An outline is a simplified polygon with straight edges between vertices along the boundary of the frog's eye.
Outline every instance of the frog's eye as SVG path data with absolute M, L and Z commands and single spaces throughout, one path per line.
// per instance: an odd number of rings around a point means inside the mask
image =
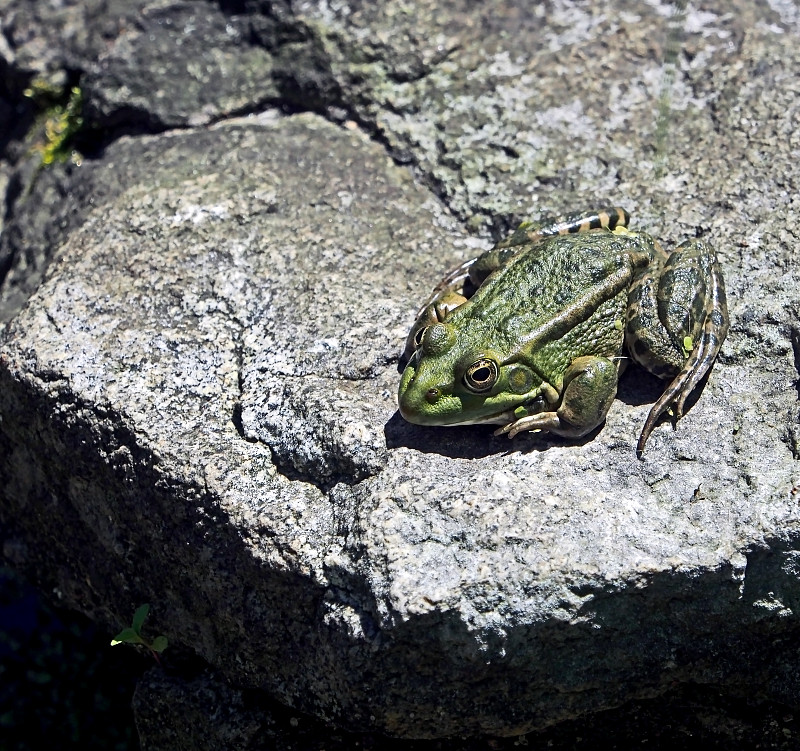
M 480 358 L 468 367 L 463 377 L 463 381 L 465 385 L 469 390 L 477 393 L 481 393 L 490 390 L 494 385 L 498 378 L 498 367 L 496 361 L 486 358 Z

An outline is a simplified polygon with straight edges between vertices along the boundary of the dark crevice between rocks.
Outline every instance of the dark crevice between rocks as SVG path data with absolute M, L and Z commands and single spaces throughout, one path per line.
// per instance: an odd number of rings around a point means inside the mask
M 299 468 L 294 465 L 291 456 L 287 456 L 273 445 L 265 444 L 270 450 L 273 464 L 280 475 L 291 481 L 312 485 L 323 495 L 327 496 L 335 488 L 341 485 L 352 486 L 369 478 L 370 474 L 340 472 L 336 473 L 315 473 L 314 467 Z
M 0 289 L 2 289 L 3 284 L 13 265 L 14 256 L 0 243 Z M 16 188 L 10 184 L 15 181 L 12 176 L 3 206 L 3 215 L 2 226 L 6 227 L 12 214 L 12 208 L 14 199 L 11 195 Z M 2 236 L 2 232 L 0 232 L 0 237 Z
M 452 210 L 444 181 L 436 178 L 430 171 L 423 170 L 411 147 L 399 148 L 380 131 L 375 120 L 360 114 L 357 102 L 351 100 L 346 93 L 347 88 L 334 74 L 331 59 L 317 30 L 295 17 L 287 2 L 266 4 L 244 0 L 219 0 L 221 10 L 228 14 L 257 12 L 265 22 L 256 29 L 252 28 L 258 16 L 251 21 L 250 43 L 260 44 L 273 56 L 275 67 L 272 75 L 273 81 L 280 94 L 280 98 L 269 103 L 288 115 L 306 112 L 314 113 L 337 125 L 352 121 L 374 142 L 380 146 L 397 166 L 414 168 L 418 180 L 445 206 Z M 456 49 L 452 48 L 444 51 L 430 63 L 418 61 L 387 73 L 387 80 L 400 84 L 421 80 L 430 75 L 435 66 L 446 60 Z M 334 42 L 340 46 L 342 59 L 348 59 L 347 40 L 336 38 Z M 402 116 L 406 112 L 392 107 L 390 102 L 381 102 L 382 108 Z M 237 113 L 242 115 L 260 111 L 250 106 L 247 112 Z M 352 97 L 364 96 L 355 92 Z
M 239 436 L 244 440 L 253 443 L 257 441 L 253 438 L 248 436 L 244 428 L 242 417 L 243 408 L 241 399 L 244 392 L 244 384 L 243 367 L 244 357 L 243 344 L 240 337 L 237 337 L 234 356 L 236 361 L 237 377 L 238 399 L 233 408 L 231 414 L 231 421 Z
M 794 420 L 786 426 L 786 430 L 783 437 L 795 460 L 800 459 L 800 406 L 796 406 L 794 412 Z M 790 337 L 793 353 L 793 363 L 798 376 L 794 381 L 794 386 L 798 394 L 798 401 L 800 401 L 800 328 L 792 326 L 790 330 Z
M 209 119 L 201 125 L 166 123 L 153 116 L 149 111 L 132 107 L 128 109 L 115 111 L 114 116 L 100 122 L 92 121 L 76 141 L 76 146 L 83 156 L 90 159 L 100 159 L 108 147 L 123 137 L 139 137 L 206 129 L 226 122 L 230 120 L 263 113 L 273 108 L 285 117 L 313 111 L 272 96 L 265 98 Z
M 3 77 L 0 77 L 0 158 L 14 164 L 25 150 L 22 146 L 26 134 L 31 131 L 36 117 L 36 112 L 32 102 L 22 95 L 22 91 L 10 91 L 8 87 L 3 86 Z M 20 144 L 16 149 L 12 148 L 12 144 Z
M 257 441 L 246 434 L 242 421 L 242 407 L 241 402 L 237 402 L 234 406 L 231 415 L 231 421 L 240 437 L 244 440 L 251 443 L 255 443 Z
M 798 376 L 794 383 L 795 387 L 798 392 L 798 397 L 800 400 L 800 328 L 793 326 L 790 331 L 790 340 L 792 345 L 794 366 Z

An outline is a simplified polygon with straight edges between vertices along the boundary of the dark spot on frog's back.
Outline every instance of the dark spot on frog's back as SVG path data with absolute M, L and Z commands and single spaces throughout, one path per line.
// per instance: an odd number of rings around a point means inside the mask
M 608 270 L 605 264 L 598 263 L 591 266 L 588 271 L 590 280 L 594 283 L 598 283 L 604 280 L 608 275 Z
M 579 255 L 571 252 L 556 255 L 551 274 L 554 276 L 558 275 L 565 280 L 573 280 L 579 278 L 579 275 L 586 273 L 586 267 Z
M 632 342 L 631 346 L 635 355 L 642 357 L 648 356 L 649 352 L 648 348 L 641 340 L 637 338 Z
M 567 286 L 556 289 L 553 299 L 553 305 L 559 308 L 564 307 L 573 300 L 573 290 Z

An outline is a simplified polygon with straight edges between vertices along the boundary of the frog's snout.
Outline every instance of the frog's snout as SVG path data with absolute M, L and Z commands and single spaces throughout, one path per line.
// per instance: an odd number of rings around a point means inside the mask
M 432 385 L 423 382 L 418 373 L 413 367 L 407 367 L 402 377 L 398 394 L 398 405 L 401 416 L 409 422 L 416 424 L 438 424 L 437 416 L 441 413 L 446 401 L 446 390 L 439 385 Z

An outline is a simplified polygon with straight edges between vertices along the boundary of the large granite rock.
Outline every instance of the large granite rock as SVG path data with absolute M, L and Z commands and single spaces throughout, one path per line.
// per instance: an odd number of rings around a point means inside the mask
M 167 634 L 174 650 L 193 651 L 237 687 L 256 688 L 334 722 L 413 738 L 472 733 L 511 735 L 693 682 L 743 688 L 793 705 L 800 696 L 800 661 L 792 649 L 800 589 L 797 351 L 799 337 L 795 222 L 800 167 L 794 155 L 800 64 L 796 18 L 749 6 L 690 12 L 672 97 L 670 135 L 662 141 L 655 128 L 665 23 L 649 5 L 618 3 L 613 11 L 578 2 L 546 16 L 513 5 L 470 12 L 458 3 L 300 4 L 294 8 L 221 2 L 233 25 L 264 47 L 265 91 L 326 115 L 277 113 L 159 135 L 122 137 L 56 181 L 66 199 L 52 227 L 43 210 L 55 180 L 38 180 L 10 218 L 2 238 L 29 236 L 58 255 L 41 287 L 0 333 L 0 513 L 4 559 L 111 629 L 123 625 L 141 602 L 152 603 L 152 629 Z M 510 442 L 483 428 L 424 429 L 405 424 L 396 413 L 397 357 L 416 307 L 447 267 L 492 242 L 463 228 L 506 227 L 522 216 L 611 203 L 631 208 L 635 223 L 669 244 L 699 234 L 717 245 L 728 283 L 732 330 L 703 394 L 674 431 L 665 423 L 654 432 L 642 462 L 634 456 L 635 439 L 660 383 L 631 369 L 603 429 L 578 443 L 527 434 Z M 117 64 L 129 73 L 138 48 L 149 74 L 158 69 L 143 49 L 148 35 L 136 30 L 87 68 L 90 111 L 112 128 L 122 90 L 107 84 Z M 161 103 L 162 124 L 206 123 L 210 118 Z M 165 3 L 152 18 L 185 18 L 187 3 Z M 144 87 L 136 112 L 156 111 Z M 214 113 L 237 108 L 219 98 Z

